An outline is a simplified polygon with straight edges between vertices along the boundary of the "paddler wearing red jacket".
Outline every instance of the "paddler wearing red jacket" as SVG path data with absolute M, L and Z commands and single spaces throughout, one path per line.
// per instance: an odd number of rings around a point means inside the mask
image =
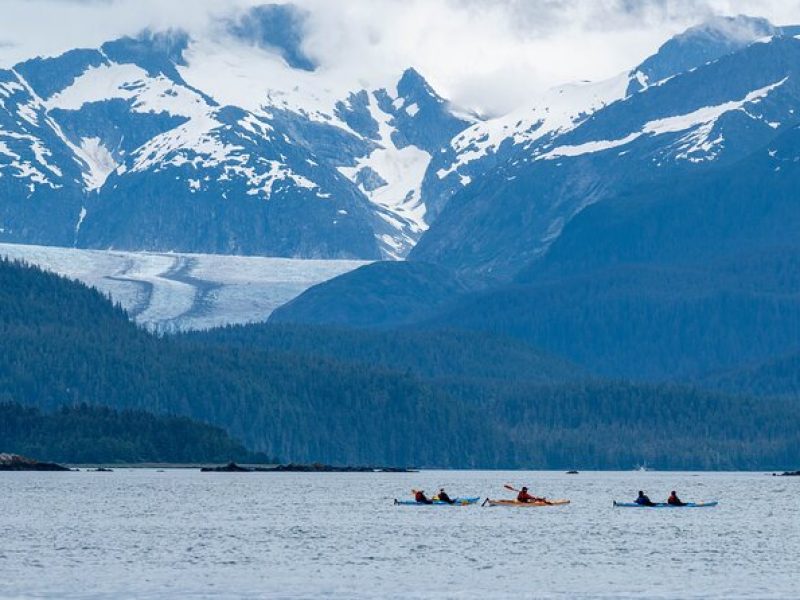
M 528 493 L 528 488 L 523 486 L 520 492 L 519 492 L 517 497 L 517 501 L 522 503 L 541 502 L 545 502 L 545 499 L 536 497 Z
M 415 502 L 422 504 L 433 504 L 433 501 L 427 498 L 423 490 L 416 490 L 415 493 Z

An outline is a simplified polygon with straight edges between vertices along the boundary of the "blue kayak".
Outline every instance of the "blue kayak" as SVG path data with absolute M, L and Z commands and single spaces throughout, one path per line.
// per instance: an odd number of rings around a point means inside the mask
M 671 505 L 666 503 L 656 503 L 655 506 L 650 506 L 642 505 L 632 502 L 620 502 L 614 501 L 613 506 L 620 508 L 667 508 L 671 509 L 686 508 L 705 508 L 714 507 L 718 505 L 717 501 L 695 503 L 693 502 L 686 503 L 682 506 Z
M 480 499 L 480 497 L 466 497 L 464 498 L 454 498 L 454 504 L 450 504 L 442 501 L 434 500 L 432 504 L 419 503 L 413 500 L 403 500 L 399 501 L 395 499 L 394 502 L 395 505 L 410 506 L 464 506 L 476 504 Z

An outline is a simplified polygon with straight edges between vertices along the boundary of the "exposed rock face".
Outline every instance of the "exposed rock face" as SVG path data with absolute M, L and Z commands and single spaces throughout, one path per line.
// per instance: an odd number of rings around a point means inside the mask
M 0 471 L 70 471 L 69 468 L 53 463 L 41 462 L 18 455 L 6 453 L 0 453 Z

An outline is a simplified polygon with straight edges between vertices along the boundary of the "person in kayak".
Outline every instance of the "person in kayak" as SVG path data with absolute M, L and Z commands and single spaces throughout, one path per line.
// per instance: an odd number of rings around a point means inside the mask
M 638 497 L 635 501 L 636 504 L 643 506 L 647 506 L 649 507 L 656 506 L 644 492 L 641 489 L 638 493 Z
M 455 504 L 455 501 L 451 499 L 444 489 L 445 488 L 441 488 L 438 493 L 437 495 L 437 499 L 442 502 L 444 502 L 451 505 Z
M 679 499 L 675 491 L 671 491 L 671 493 L 666 503 L 673 506 L 685 506 L 686 504 Z
M 415 490 L 415 501 L 420 504 L 433 504 L 433 501 L 427 498 L 423 490 Z
M 531 503 L 538 502 L 547 503 L 546 499 L 537 497 L 530 494 L 527 487 L 523 487 L 520 491 L 517 496 L 517 502 L 524 503 Z

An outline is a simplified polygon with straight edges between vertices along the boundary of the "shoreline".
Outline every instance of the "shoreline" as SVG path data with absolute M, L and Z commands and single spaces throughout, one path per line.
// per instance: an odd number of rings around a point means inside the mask
M 480 468 L 461 468 L 421 467 L 393 473 L 395 474 L 429 472 L 453 472 L 518 473 L 569 474 L 573 477 L 584 475 L 614 473 L 637 473 L 650 476 L 662 474 L 684 473 L 709 475 L 738 473 L 780 477 L 796 477 L 794 470 L 747 469 L 731 470 L 669 469 L 639 472 L 634 469 L 593 469 L 581 470 L 576 474 L 571 474 L 565 469 L 545 469 L 539 468 L 521 469 L 499 468 L 492 469 Z M 210 465 L 203 463 L 109 463 L 57 463 L 73 472 L 97 471 L 98 467 L 113 470 L 156 470 L 197 471 Z M 342 467 L 340 470 L 324 471 L 304 470 L 291 471 L 275 469 L 280 465 L 242 463 L 240 466 L 259 470 L 252 472 L 281 473 L 367 473 L 375 471 L 363 470 L 354 470 L 359 468 Z M 17 471 L 0 469 L 0 473 L 5 472 L 35 472 L 33 471 Z M 376 471 L 390 473 L 389 469 L 385 471 Z

